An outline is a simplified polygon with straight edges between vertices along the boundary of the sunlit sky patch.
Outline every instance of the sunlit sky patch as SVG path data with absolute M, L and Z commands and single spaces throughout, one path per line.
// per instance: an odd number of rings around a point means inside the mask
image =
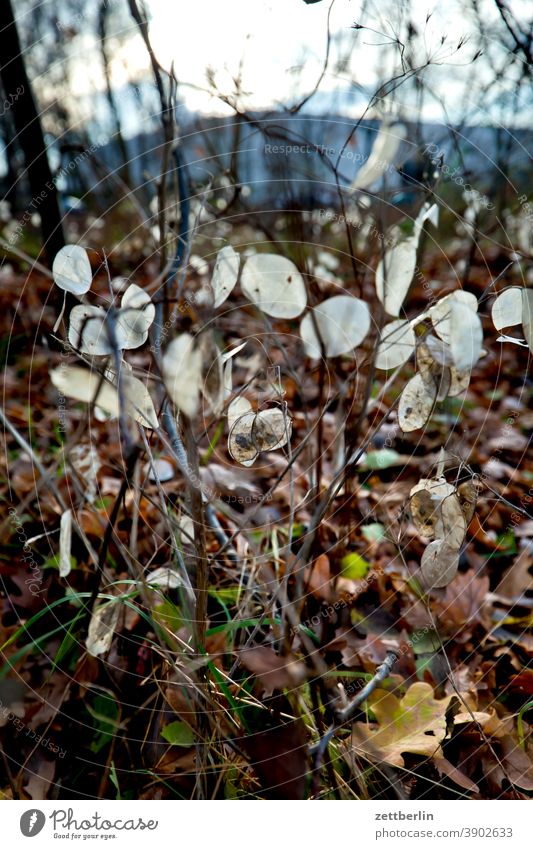
M 515 71 L 507 71 L 505 53 L 500 51 L 501 69 L 495 83 L 493 56 L 470 63 L 477 47 L 474 37 L 477 25 L 467 4 L 458 0 L 430 3 L 426 0 L 366 4 L 365 21 L 375 29 L 355 31 L 351 26 L 358 20 L 362 3 L 349 0 L 324 1 L 309 5 L 300 0 L 201 0 L 185 5 L 167 0 L 146 0 L 151 18 L 150 35 L 158 59 L 167 70 L 172 66 L 180 83 L 179 98 L 188 110 L 223 115 L 232 114 L 232 109 L 209 89 L 206 69 L 211 68 L 220 94 L 233 95 L 237 76 L 241 78 L 241 93 L 237 103 L 241 109 L 269 109 L 293 104 L 313 90 L 322 70 L 326 51 L 328 11 L 330 7 L 330 65 L 317 94 L 306 104 L 306 110 L 323 114 L 331 111 L 358 118 L 376 87 L 399 71 L 399 51 L 393 40 L 409 18 L 416 24 L 416 65 L 421 65 L 430 57 L 433 65 L 422 73 L 428 89 L 419 104 L 413 86 L 402 86 L 387 102 L 387 108 L 404 119 L 415 118 L 421 110 L 424 119 L 531 125 L 531 103 L 510 103 Z M 117 90 L 149 73 L 147 53 L 133 23 L 129 25 L 126 38 L 116 41 L 112 56 L 112 81 Z M 98 50 L 88 42 L 94 35 L 80 33 L 73 46 L 75 54 L 85 59 L 72 62 L 71 83 L 73 93 L 78 98 L 105 87 L 99 61 L 89 64 L 85 58 Z M 498 21 L 498 14 L 493 0 L 479 0 L 488 34 Z M 513 0 L 512 6 L 516 13 L 527 12 L 528 2 Z M 131 116 L 125 115 L 125 133 L 137 130 L 128 126 Z M 457 44 L 464 39 L 464 45 L 457 51 Z

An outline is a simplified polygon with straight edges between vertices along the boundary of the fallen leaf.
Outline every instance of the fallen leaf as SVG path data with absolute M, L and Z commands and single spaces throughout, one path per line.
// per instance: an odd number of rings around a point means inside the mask
M 274 689 L 293 688 L 304 682 L 306 676 L 306 665 L 292 656 L 279 656 L 270 648 L 266 646 L 259 646 L 243 650 L 239 654 L 240 662 L 246 669 L 254 674 L 263 685 L 266 691 L 270 694 Z
M 496 590 L 499 594 L 512 600 L 516 600 L 533 588 L 533 577 L 531 571 L 533 564 L 533 557 L 526 546 L 516 556 L 511 566 L 507 569 L 498 585 L 497 584 Z
M 377 756 L 382 760 L 394 766 L 405 767 L 403 754 L 407 753 L 419 755 L 428 758 L 442 758 L 441 742 L 446 737 L 446 712 L 452 695 L 441 699 L 435 699 L 432 686 L 423 682 L 411 684 L 401 701 L 392 693 L 377 688 L 370 696 L 368 702 L 377 720 L 377 728 L 369 727 L 366 723 L 356 722 L 357 731 L 352 735 L 351 745 L 358 754 L 364 753 L 370 760 L 375 760 Z
M 521 748 L 513 736 L 507 735 L 501 739 L 503 761 L 509 778 L 513 784 L 524 790 L 533 791 L 533 764 L 529 754 Z
M 310 566 L 305 569 L 305 577 L 307 590 L 316 598 L 329 602 L 332 598 L 331 573 L 329 559 L 326 554 L 320 554 Z
M 444 599 L 434 601 L 439 622 L 454 632 L 455 639 L 460 640 L 465 638 L 478 623 L 488 627 L 490 622 L 488 615 L 486 597 L 489 590 L 489 580 L 488 576 L 479 577 L 471 570 L 465 573 L 458 573 L 453 580 L 447 587 Z
M 57 762 L 53 760 L 49 760 L 43 756 L 42 748 L 37 746 L 37 749 L 25 765 L 25 775 L 31 774 L 24 786 L 25 792 L 30 799 L 39 801 L 46 800 L 48 792 L 52 784 L 56 771 Z
M 469 792 L 480 793 L 480 790 L 477 784 L 470 779 L 467 775 L 456 767 L 445 758 L 435 758 L 435 765 L 440 774 L 449 778 L 456 784 Z
M 163 726 L 160 734 L 170 745 L 184 747 L 189 747 L 194 745 L 195 741 L 195 737 L 193 731 L 185 722 L 179 721 L 175 721 Z
M 304 798 L 308 771 L 308 756 L 307 735 L 304 723 L 299 718 L 290 722 L 279 723 L 274 727 L 242 738 L 242 745 L 261 784 L 262 795 L 267 799 L 300 800 Z

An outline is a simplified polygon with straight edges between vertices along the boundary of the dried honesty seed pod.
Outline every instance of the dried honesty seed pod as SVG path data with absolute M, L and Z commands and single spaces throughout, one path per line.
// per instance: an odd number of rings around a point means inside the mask
M 449 367 L 450 379 L 450 387 L 448 391 L 448 397 L 454 397 L 459 395 L 467 389 L 470 383 L 470 378 L 471 374 L 470 370 L 461 372 L 453 366 Z
M 237 283 L 240 261 L 240 257 L 232 247 L 229 245 L 219 251 L 216 258 L 211 285 L 214 295 L 214 307 L 217 308 L 226 301 Z
M 148 477 L 149 481 L 158 481 L 161 483 L 167 482 L 174 478 L 175 472 L 174 466 L 167 460 L 163 458 L 154 458 L 152 462 L 147 462 L 144 467 L 143 471 Z
M 494 327 L 498 330 L 508 327 L 514 326 L 522 322 L 523 309 L 522 296 L 522 289 L 518 287 L 510 287 L 502 292 L 495 300 L 492 306 L 491 314 Z
M 59 288 L 75 295 L 82 295 L 89 291 L 92 283 L 92 273 L 89 259 L 86 250 L 78 245 L 68 245 L 60 249 L 53 260 L 52 272 L 54 281 Z
M 436 388 L 437 392 L 436 399 L 438 402 L 442 402 L 448 397 L 451 384 L 450 370 L 447 368 L 443 368 L 440 374 L 436 381 Z
M 523 347 L 529 347 L 529 346 L 525 339 L 518 339 L 514 337 L 511 337 L 507 335 L 500 335 L 496 341 L 501 343 L 506 342 L 517 345 Z
M 470 481 L 464 483 L 457 489 L 440 476 L 434 480 L 423 479 L 410 491 L 410 507 L 413 521 L 421 535 L 433 540 L 424 551 L 421 562 L 422 575 L 427 586 L 433 588 L 446 586 L 453 578 L 457 572 L 460 550 L 466 535 L 466 531 L 474 512 L 477 493 L 475 485 Z
M 435 331 L 440 338 L 450 345 L 452 305 L 454 303 L 461 303 L 467 306 L 472 312 L 477 313 L 478 306 L 476 297 L 472 293 L 461 290 L 457 290 L 439 299 L 429 310 L 429 314 Z
M 423 342 L 428 350 L 430 355 L 436 364 L 442 367 L 450 367 L 454 365 L 454 361 L 450 347 L 443 341 L 429 332 L 424 338 Z
M 188 333 L 183 333 L 170 343 L 164 354 L 162 361 L 162 372 L 164 381 L 171 399 L 179 410 L 189 417 L 193 417 L 197 412 L 202 381 L 202 355 L 200 350 L 195 347 L 195 339 Z
M 385 252 L 384 259 L 377 265 L 375 281 L 377 295 L 387 313 L 393 316 L 398 316 L 412 281 L 416 266 L 417 242 L 412 238 L 408 238 Z
M 233 358 L 248 344 L 245 342 L 239 345 L 235 348 L 222 354 L 223 376 L 222 401 L 224 402 L 231 396 L 233 387 L 232 368 L 233 370 Z
M 290 319 L 299 316 L 307 305 L 307 293 L 304 279 L 293 262 L 285 257 L 273 254 L 257 254 L 248 258 L 243 268 L 241 283 L 242 292 L 247 298 L 266 314 L 276 318 Z
M 469 387 L 471 370 L 461 372 L 454 366 L 449 346 L 429 333 L 417 346 L 417 366 L 425 381 L 431 383 L 432 380 L 438 388 L 437 400 L 441 401 L 448 397 L 453 397 L 459 395 Z
M 176 589 L 183 585 L 183 582 L 179 574 L 172 567 L 159 567 L 154 570 L 145 576 L 145 581 L 147 585 L 160 587 L 166 590 Z
M 525 338 L 531 351 L 533 352 L 533 289 L 522 289 L 522 325 Z
M 435 480 L 421 479 L 419 483 L 413 487 L 410 493 L 410 509 L 414 524 L 421 535 L 430 539 L 435 538 L 443 538 L 450 547 L 460 547 L 463 543 L 467 527 L 471 520 L 475 506 L 475 487 L 470 482 L 462 485 L 464 488 L 461 492 L 443 478 L 439 478 Z
M 130 284 L 124 293 L 118 313 L 116 331 L 118 345 L 120 349 L 135 349 L 146 342 L 149 330 L 155 318 L 155 307 L 148 293 L 135 284 Z
M 60 366 L 50 372 L 51 381 L 58 390 L 65 396 L 87 403 L 94 403 L 116 418 L 119 414 L 120 410 L 119 398 L 116 386 L 116 373 L 111 370 L 107 371 L 104 380 L 98 372 L 75 366 Z M 124 396 L 126 414 L 144 426 L 156 429 L 159 425 L 152 400 L 146 387 L 140 380 L 132 375 L 130 366 L 122 362 L 123 378 L 122 385 Z
M 247 343 L 246 341 L 233 348 L 229 350 L 222 353 L 222 359 L 224 364 L 230 360 L 243 350 Z
M 73 348 L 92 356 L 107 356 L 113 353 L 105 325 L 105 311 L 100 307 L 88 305 L 81 305 L 73 308 L 69 317 L 68 339 Z
M 282 410 L 278 408 L 272 408 L 258 413 L 252 426 L 252 430 L 251 434 L 254 446 L 257 448 L 259 452 L 276 450 L 284 446 L 288 441 L 292 433 L 292 422 L 288 415 Z
M 242 396 L 239 396 L 229 403 L 227 414 L 228 426 L 230 430 L 235 422 L 244 414 L 252 411 L 252 405 L 246 397 Z
M 107 652 L 110 648 L 116 627 L 117 627 L 120 613 L 120 605 L 118 599 L 113 601 L 106 601 L 101 603 L 93 609 L 86 639 L 86 647 L 89 654 L 96 657 Z
M 411 493 L 409 505 L 414 524 L 421 535 L 429 539 L 433 539 L 435 535 L 435 526 L 437 519 L 437 503 L 433 500 L 429 490 L 422 488 L 415 492 L 411 491 Z
M 203 372 L 201 388 L 202 394 L 207 404 L 208 411 L 218 416 L 222 410 L 224 402 L 224 370 L 222 356 L 214 340 L 213 333 L 208 331 L 201 334 L 198 346 L 201 354 L 203 364 Z
M 459 559 L 459 552 L 451 548 L 441 539 L 437 539 L 430 543 L 426 548 L 422 556 L 421 563 L 421 570 L 424 581 L 428 589 L 434 589 L 446 586 L 452 581 L 458 571 Z
M 415 335 L 414 330 L 411 326 L 409 321 L 401 319 L 389 323 L 384 326 L 380 335 L 381 340 L 378 347 L 375 364 L 377 368 L 385 370 L 392 369 L 402 365 L 407 361 L 415 349 Z
M 232 394 L 232 359 L 245 347 L 246 342 L 239 345 L 234 349 L 222 354 L 215 343 L 213 334 L 205 331 L 200 337 L 199 347 L 204 365 L 203 369 L 202 394 L 208 406 L 208 410 L 217 416 L 221 415 L 226 400 Z
M 471 306 L 453 299 L 451 306 L 450 333 L 450 348 L 456 368 L 460 371 L 471 370 L 481 355 L 483 343 L 483 333 L 481 321 L 477 313 L 472 311 Z
M 292 429 L 292 422 L 289 416 L 282 410 L 278 408 L 272 408 L 256 413 L 252 411 L 247 412 L 232 421 L 228 438 L 228 450 L 233 459 L 245 466 L 251 466 L 256 459 L 259 453 L 276 450 L 284 446 L 291 437 Z
M 414 223 L 414 234 L 386 251 L 376 270 L 375 281 L 377 295 L 387 313 L 393 316 L 398 316 L 412 281 L 416 266 L 416 258 L 419 240 L 425 221 L 429 219 L 434 225 L 438 220 L 436 205 L 424 204 Z
M 124 394 L 125 408 L 126 413 L 137 422 L 155 430 L 159 425 L 153 402 L 147 388 L 144 383 L 133 375 L 133 370 L 131 365 L 124 361 L 121 365 L 122 389 Z M 113 388 L 117 386 L 117 375 L 115 369 L 108 369 L 105 373 L 106 378 L 113 384 Z
M 423 427 L 429 419 L 436 400 L 437 393 L 436 384 L 426 383 L 421 374 L 417 374 L 405 385 L 400 398 L 398 414 L 398 419 L 400 427 L 403 432 L 410 432 Z
M 228 437 L 228 450 L 231 457 L 239 463 L 245 466 L 251 466 L 257 458 L 259 453 L 253 442 L 252 435 L 252 428 L 256 417 L 256 413 L 252 411 L 246 413 L 235 420 L 231 427 Z
M 465 520 L 467 528 L 470 523 L 474 515 L 478 492 L 476 485 L 471 481 L 466 481 L 457 487 L 457 493 Z
M 421 535 L 430 539 L 435 538 L 435 529 L 439 516 L 439 510 L 443 500 L 456 491 L 454 487 L 443 479 L 432 480 L 428 479 L 422 479 L 410 490 L 409 502 L 410 510 L 415 526 Z
M 351 351 L 361 343 L 370 329 L 370 314 L 367 304 L 361 300 L 352 296 L 339 295 L 328 299 L 308 313 L 301 322 L 300 332 L 307 355 L 312 358 L 319 358 L 323 349 L 326 356 L 334 357 Z
M 447 546 L 458 551 L 461 547 L 464 541 L 466 534 L 466 523 L 460 501 L 455 491 L 445 498 L 440 505 L 440 515 L 437 521 L 436 530 L 436 536 L 443 539 Z
M 120 350 L 137 348 L 146 342 L 149 330 L 155 316 L 155 308 L 148 294 L 135 284 L 130 284 L 123 295 L 120 309 L 116 310 L 115 329 L 116 344 Z M 86 305 L 80 305 L 73 308 L 69 317 L 68 339 L 71 345 L 82 352 L 94 356 L 107 356 L 113 354 L 113 349 L 106 324 L 106 311 L 101 307 Z
M 350 187 L 352 191 L 366 188 L 384 175 L 389 165 L 393 160 L 402 141 L 406 136 L 407 130 L 403 124 L 396 124 L 392 126 L 385 121 L 380 128 L 367 161 L 359 169 Z
M 70 574 L 71 568 L 71 551 L 72 529 L 72 513 L 69 508 L 62 513 L 60 524 L 59 570 L 60 577 L 66 577 Z
M 436 383 L 435 374 L 440 375 L 441 369 L 435 361 L 427 345 L 425 340 L 418 342 L 416 350 L 416 363 L 419 373 L 427 384 Z

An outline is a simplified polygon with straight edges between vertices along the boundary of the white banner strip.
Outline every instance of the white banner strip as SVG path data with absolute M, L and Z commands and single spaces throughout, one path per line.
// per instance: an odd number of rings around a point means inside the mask
M 113 846 L 167 849 L 182 847 L 225 849 L 278 849 L 338 846 L 342 849 L 365 849 L 372 844 L 377 847 L 446 848 L 505 847 L 523 849 L 532 845 L 531 826 L 526 819 L 531 810 L 525 801 L 504 801 L 366 802 L 298 802 L 243 800 L 241 804 L 229 801 L 145 801 L 78 800 L 50 802 L 4 802 L 1 807 L 2 824 L 1 845 L 7 849 L 32 846 L 37 849 L 69 843 L 100 845 L 104 842 Z

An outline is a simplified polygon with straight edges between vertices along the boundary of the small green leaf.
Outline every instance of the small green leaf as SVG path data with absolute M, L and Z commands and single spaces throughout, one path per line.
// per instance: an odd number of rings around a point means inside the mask
M 241 590 L 237 585 L 236 587 L 230 587 L 210 588 L 208 591 L 210 596 L 221 602 L 230 603 L 237 603 Z
M 380 523 L 369 523 L 371 524 L 365 525 L 361 528 L 362 536 L 369 542 L 379 542 L 385 539 L 385 530 L 384 526 Z
M 400 459 L 399 453 L 392 449 L 380 449 L 382 450 L 368 452 L 365 463 L 368 469 L 374 470 L 385 469 L 397 465 Z
M 165 726 L 161 731 L 161 735 L 166 741 L 172 745 L 184 747 L 188 747 L 194 745 L 194 736 L 192 730 L 184 722 L 176 721 Z
M 52 569 L 59 570 L 59 554 L 54 554 L 45 560 L 41 567 L 41 571 Z M 71 570 L 77 569 L 77 560 L 71 553 L 70 558 Z
M 183 620 L 179 610 L 169 599 L 165 599 L 161 604 L 159 604 L 153 609 L 152 614 L 154 621 L 170 631 L 175 633 L 183 625 Z
M 526 750 L 526 737 L 524 731 L 524 714 L 529 711 L 533 711 L 533 701 L 529 701 L 522 707 L 518 715 L 517 722 L 517 730 L 519 742 L 522 749 Z
M 515 536 L 512 530 L 509 530 L 497 536 L 497 542 L 499 547 L 505 546 L 505 555 L 516 554 L 518 550 Z
M 305 525 L 301 523 L 293 525 L 292 536 L 293 542 L 303 536 L 307 529 Z
M 349 579 L 356 580 L 364 578 L 370 569 L 370 564 L 365 559 L 355 552 L 352 552 L 345 555 L 341 560 L 341 568 L 342 576 Z

